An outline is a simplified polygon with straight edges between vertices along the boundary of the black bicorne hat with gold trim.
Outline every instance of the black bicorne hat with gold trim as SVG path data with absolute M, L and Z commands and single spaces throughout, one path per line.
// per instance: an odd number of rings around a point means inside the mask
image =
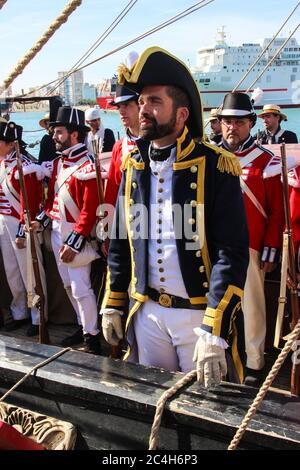
M 186 65 L 177 58 L 164 49 L 157 47 L 152 47 L 145 50 L 139 57 L 132 69 L 128 69 L 125 65 L 121 65 L 118 70 L 119 74 L 118 80 L 120 84 L 126 83 L 129 88 L 132 84 L 136 84 L 133 89 L 140 92 L 145 85 L 165 85 L 175 86 L 184 90 L 189 97 L 190 103 L 190 115 L 187 122 L 187 126 L 192 136 L 198 139 L 202 139 L 203 135 L 203 119 L 201 99 L 200 94 L 195 81 Z

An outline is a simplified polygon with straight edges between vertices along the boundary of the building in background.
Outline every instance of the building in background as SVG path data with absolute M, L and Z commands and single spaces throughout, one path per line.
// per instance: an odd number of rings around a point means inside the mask
M 83 71 L 78 71 L 63 79 L 68 73 L 67 71 L 58 72 L 58 78 L 63 82 L 59 86 L 59 93 L 62 97 L 66 105 L 76 106 L 83 98 Z
M 88 83 L 84 83 L 83 86 L 83 100 L 87 100 L 94 101 L 95 103 L 97 94 L 96 91 L 96 86 Z

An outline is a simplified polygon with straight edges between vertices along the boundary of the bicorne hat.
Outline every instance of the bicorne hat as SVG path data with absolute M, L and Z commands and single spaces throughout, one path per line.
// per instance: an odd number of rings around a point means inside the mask
M 152 47 L 145 50 L 140 56 L 132 69 L 128 69 L 124 64 L 119 67 L 119 75 L 118 80 L 120 84 L 126 84 L 129 88 L 132 83 L 137 85 L 133 88 L 139 93 L 145 85 L 158 85 L 175 86 L 181 88 L 187 93 L 190 103 L 190 114 L 186 124 L 193 138 L 203 139 L 203 117 L 201 99 L 199 91 L 195 82 L 188 68 L 184 63 L 164 49 L 157 47 Z
M 14 123 L 14 122 L 10 121 L 8 122 L 0 122 L 0 140 L 7 142 L 12 142 L 16 140 L 17 140 L 22 144 L 26 145 L 22 140 L 22 135 L 23 127 Z
M 225 117 L 238 118 L 251 118 L 255 125 L 257 116 L 254 110 L 253 105 L 250 98 L 246 93 L 238 92 L 232 92 L 225 95 L 221 109 L 219 110 L 217 114 L 219 118 Z
M 129 101 L 132 100 L 138 101 L 139 94 L 136 91 L 126 85 L 117 84 L 116 89 L 116 95 L 114 99 L 114 100 L 109 103 L 112 106 L 117 106 L 121 104 Z
M 74 107 L 67 106 L 59 107 L 55 121 L 50 122 L 49 125 L 53 127 L 63 126 L 67 126 L 69 125 L 80 130 L 85 130 L 86 132 L 91 131 L 89 127 L 85 125 L 85 115 L 83 111 Z

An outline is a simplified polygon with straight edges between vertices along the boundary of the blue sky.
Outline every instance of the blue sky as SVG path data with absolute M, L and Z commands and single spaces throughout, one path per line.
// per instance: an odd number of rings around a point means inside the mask
M 131 49 L 140 52 L 147 47 L 157 45 L 165 48 L 192 66 L 196 64 L 196 49 L 213 44 L 217 29 L 225 24 L 228 35 L 227 42 L 234 45 L 244 42 L 251 42 L 273 35 L 296 4 L 298 0 L 252 0 L 251 2 L 238 0 L 215 0 L 214 2 L 162 31 L 85 69 L 84 78 L 86 82 L 98 83 L 103 77 L 111 77 Z M 128 3 L 128 0 L 83 0 L 82 3 L 43 48 L 14 83 L 13 87 L 14 93 L 24 88 L 43 84 L 57 78 L 57 71 L 69 69 L 104 31 Z M 7 77 L 18 61 L 33 45 L 67 4 L 67 0 L 8 0 L 0 12 L 0 32 L 1 54 L 0 83 Z M 196 3 L 196 0 L 138 0 L 136 4 L 125 18 L 93 54 L 89 61 L 108 52 Z M 300 6 L 284 30 L 286 36 L 300 21 Z M 300 28 L 295 36 L 300 43 Z

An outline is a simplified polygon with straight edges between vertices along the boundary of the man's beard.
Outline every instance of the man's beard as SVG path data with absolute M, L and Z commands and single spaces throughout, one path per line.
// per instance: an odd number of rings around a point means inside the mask
M 150 121 L 151 121 L 152 125 L 149 124 L 148 127 L 143 129 L 141 127 L 139 133 L 142 138 L 147 141 L 159 140 L 159 139 L 169 135 L 173 133 L 175 128 L 176 120 L 176 114 L 174 111 L 169 122 L 164 124 L 158 124 L 156 119 L 154 117 L 150 117 L 147 113 L 143 114 L 143 117 Z
M 57 151 L 62 152 L 65 150 L 66 150 L 72 146 L 71 143 L 71 139 L 69 135 L 64 142 L 59 142 L 55 140 L 55 144 L 56 148 Z

